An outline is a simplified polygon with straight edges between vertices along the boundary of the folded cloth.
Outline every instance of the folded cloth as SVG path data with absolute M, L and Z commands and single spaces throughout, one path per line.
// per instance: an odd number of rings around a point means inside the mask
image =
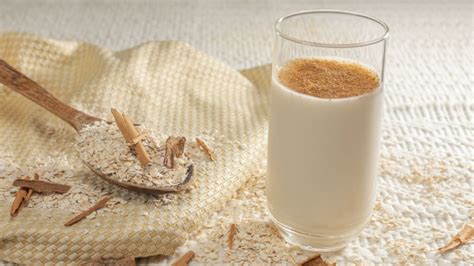
M 29 34 L 3 33 L 0 37 L 0 57 L 46 88 L 63 101 L 94 116 L 112 120 L 110 109 L 115 107 L 160 134 L 187 136 L 189 142 L 195 141 L 193 136 L 208 135 L 216 144 L 217 161 L 209 164 L 203 169 L 196 169 L 195 184 L 191 190 L 172 197 L 168 195 L 155 197 L 129 192 L 100 180 L 84 167 L 76 155 L 73 143 L 77 133 L 65 123 L 24 97 L 0 84 L 0 191 L 6 198 L 0 206 L 0 259 L 25 264 L 38 263 L 83 262 L 100 259 L 149 256 L 158 254 L 169 255 L 186 240 L 188 233 L 199 228 L 207 218 L 224 204 L 248 178 L 264 157 L 267 126 L 267 94 L 235 70 L 185 43 L 174 41 L 149 42 L 127 50 L 115 52 L 87 43 L 56 41 Z M 116 196 L 114 211 L 104 211 L 71 227 L 65 227 L 64 222 L 72 217 L 74 208 L 60 202 L 50 208 L 24 208 L 18 216 L 12 219 L 8 214 L 14 195 L 9 196 L 13 174 L 24 171 L 41 172 L 66 171 L 72 172 L 71 177 L 90 184 L 90 188 L 100 187 L 100 193 Z M 14 164 L 17 170 L 7 171 Z M 44 195 L 36 195 L 38 201 Z M 79 195 L 78 204 L 82 203 Z

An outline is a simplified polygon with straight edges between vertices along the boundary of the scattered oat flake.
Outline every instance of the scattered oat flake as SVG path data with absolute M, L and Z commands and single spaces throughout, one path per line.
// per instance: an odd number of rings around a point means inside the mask
M 337 264 L 335 263 L 326 263 L 322 258 L 320 254 L 316 254 L 308 258 L 299 264 L 299 265 L 304 266 L 333 266 Z

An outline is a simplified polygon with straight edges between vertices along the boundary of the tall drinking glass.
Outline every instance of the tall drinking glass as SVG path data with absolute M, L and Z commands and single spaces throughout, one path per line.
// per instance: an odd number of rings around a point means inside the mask
M 269 213 L 286 241 L 310 250 L 329 251 L 340 249 L 357 236 L 369 221 L 376 196 L 377 170 L 382 111 L 385 56 L 389 27 L 380 20 L 358 13 L 330 10 L 315 10 L 290 14 L 279 19 L 275 25 L 276 35 L 273 59 L 269 133 L 267 194 Z M 357 80 L 369 79 L 367 73 L 373 74 L 377 83 L 371 90 L 359 93 Z M 332 87 L 343 86 L 348 85 L 349 90 L 332 91 Z M 291 84 L 308 88 L 308 92 L 299 90 Z M 319 82 L 327 87 L 318 89 Z M 282 83 L 282 76 L 288 81 Z M 322 79 L 314 78 L 313 74 Z

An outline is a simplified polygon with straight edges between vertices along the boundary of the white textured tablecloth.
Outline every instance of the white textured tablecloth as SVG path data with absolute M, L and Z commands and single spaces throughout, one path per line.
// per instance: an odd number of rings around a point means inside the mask
M 341 262 L 443 263 L 454 262 L 474 264 L 474 244 L 467 244 L 455 252 L 440 256 L 434 252 L 474 216 L 474 43 L 473 1 L 340 1 L 295 0 L 281 1 L 46 1 L 12 1 L 0 0 L 0 31 L 26 31 L 57 39 L 86 41 L 114 49 L 124 49 L 149 40 L 175 39 L 185 41 L 238 69 L 270 63 L 273 37 L 273 23 L 279 16 L 304 9 L 342 9 L 360 12 L 375 16 L 387 22 L 391 29 L 387 60 L 386 89 L 387 93 L 383 137 L 380 192 L 373 222 L 343 253 L 327 255 Z M 265 219 L 258 211 L 248 209 L 233 218 L 228 212 L 233 209 L 232 204 L 245 204 L 245 200 L 238 196 L 221 215 L 230 221 L 249 217 Z M 258 194 L 256 198 L 261 198 L 261 187 L 248 185 L 242 193 Z

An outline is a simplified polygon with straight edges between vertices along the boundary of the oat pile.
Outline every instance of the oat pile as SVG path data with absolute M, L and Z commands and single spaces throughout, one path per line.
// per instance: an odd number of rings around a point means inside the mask
M 4 167 L 0 173 L 0 200 L 6 202 L 10 205 L 18 188 L 12 186 L 12 182 L 16 177 L 27 176 L 32 176 L 37 172 L 41 180 L 63 184 L 71 186 L 70 191 L 64 194 L 50 193 L 35 193 L 30 200 L 27 208 L 58 209 L 69 210 L 73 212 L 79 212 L 90 207 L 100 199 L 105 196 L 112 196 L 106 207 L 86 217 L 92 220 L 95 216 L 105 212 L 111 212 L 121 214 L 125 214 L 119 205 L 125 205 L 132 201 L 140 204 L 153 205 L 158 208 L 172 201 L 177 196 L 174 194 L 165 194 L 158 196 L 151 196 L 122 189 L 103 180 L 98 177 L 87 168 L 79 164 L 69 164 L 67 157 L 57 158 L 48 157 L 37 161 L 28 166 L 18 167 L 11 161 Z
M 301 93 L 322 98 L 343 98 L 356 96 L 368 93 L 374 90 L 378 87 L 380 82 L 377 74 L 365 67 L 359 64 L 334 60 L 318 59 L 296 59 L 287 63 L 278 73 L 278 78 L 281 83 L 289 88 Z
M 27 176 L 31 177 L 36 173 L 40 176 L 40 180 L 72 186 L 66 194 L 50 193 L 34 193 L 26 208 L 55 209 L 67 210 L 76 213 L 87 209 L 105 196 L 111 197 L 106 207 L 96 211 L 86 217 L 92 219 L 105 212 L 110 212 L 120 215 L 128 215 L 124 208 L 129 204 L 135 206 L 142 205 L 151 207 L 157 210 L 179 201 L 179 194 L 170 193 L 158 195 L 149 195 L 128 190 L 109 183 L 97 176 L 79 160 L 75 156 L 54 155 L 50 157 L 40 158 L 21 166 L 16 165 L 14 159 L 0 159 L 0 200 L 10 206 L 18 188 L 11 185 L 16 178 Z M 199 177 L 206 174 L 207 168 L 212 167 L 213 163 L 197 146 L 195 141 L 188 141 L 186 149 L 189 157 L 196 158 L 192 161 L 195 168 L 195 178 L 191 189 L 197 189 L 199 185 Z M 220 153 L 223 140 L 217 135 L 202 135 L 208 145 Z M 150 213 L 143 213 L 144 217 Z M 49 212 L 44 212 L 47 216 Z
M 143 143 L 151 159 L 150 163 L 143 167 L 137 159 L 135 152 L 130 147 L 119 131 L 115 123 L 109 123 L 102 121 L 88 126 L 81 130 L 80 134 L 77 140 L 77 147 L 81 160 L 100 172 L 108 176 L 121 182 L 127 182 L 150 187 L 157 187 L 178 184 L 182 182 L 185 178 L 188 167 L 193 163 L 192 157 L 196 158 L 198 153 L 202 153 L 193 139 L 188 140 L 185 146 L 185 152 L 184 156 L 175 159 L 175 165 L 174 169 L 170 169 L 164 166 L 163 160 L 165 153 L 165 144 L 168 136 L 164 135 L 156 135 L 144 126 L 136 126 L 142 132 L 146 132 L 146 136 Z

